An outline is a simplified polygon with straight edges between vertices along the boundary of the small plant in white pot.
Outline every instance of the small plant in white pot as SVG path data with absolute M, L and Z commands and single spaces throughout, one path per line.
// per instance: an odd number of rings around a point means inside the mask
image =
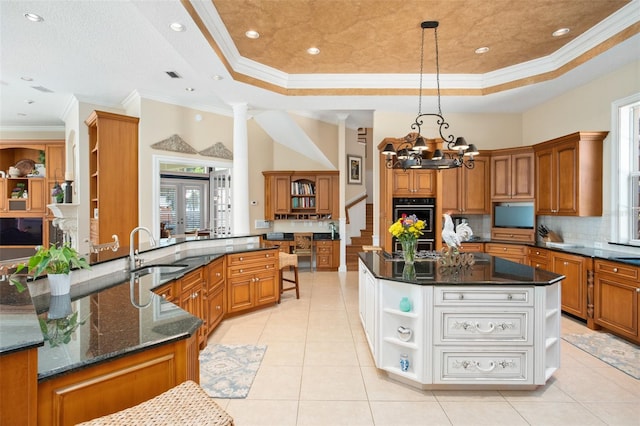
M 48 248 L 41 246 L 37 247 L 35 255 L 31 256 L 26 264 L 22 264 L 17 267 L 14 275 L 19 273 L 26 268 L 29 274 L 33 274 L 34 279 L 43 273 L 47 274 L 50 287 L 51 295 L 55 296 L 69 293 L 71 280 L 70 276 L 71 270 L 75 268 L 84 269 L 90 269 L 90 265 L 75 249 L 66 244 L 59 247 L 53 244 Z M 22 285 L 18 280 L 13 279 L 11 280 L 19 290 Z

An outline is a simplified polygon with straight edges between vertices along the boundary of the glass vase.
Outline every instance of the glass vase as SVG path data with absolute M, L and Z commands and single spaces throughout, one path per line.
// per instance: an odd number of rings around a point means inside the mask
M 416 242 L 415 238 L 410 240 L 401 240 L 401 244 L 403 253 L 403 256 L 405 264 L 413 264 L 415 260 Z

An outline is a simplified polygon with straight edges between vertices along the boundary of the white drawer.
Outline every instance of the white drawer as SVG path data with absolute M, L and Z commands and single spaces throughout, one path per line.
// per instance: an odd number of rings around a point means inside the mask
M 494 351 L 484 351 L 480 349 L 473 351 L 463 348 L 436 348 L 434 363 L 434 383 L 447 383 L 502 384 L 506 383 L 521 384 L 531 384 L 533 379 L 533 354 L 531 348 L 519 348 Z
M 461 306 L 476 305 L 480 306 L 484 305 L 497 306 L 533 306 L 533 301 L 534 287 L 487 287 L 461 286 L 459 287 L 437 287 L 435 290 L 435 305 Z
M 447 344 L 484 343 L 512 345 L 516 344 L 527 345 L 533 345 L 533 308 L 529 308 L 498 312 L 481 311 L 481 308 L 475 309 L 462 309 L 456 312 L 449 308 L 435 308 L 434 335 L 434 344 Z

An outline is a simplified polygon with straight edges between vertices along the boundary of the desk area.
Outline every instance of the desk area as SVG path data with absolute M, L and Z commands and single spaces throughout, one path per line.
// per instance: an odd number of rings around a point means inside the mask
M 339 234 L 334 233 L 332 238 L 332 233 L 313 233 L 311 252 L 311 261 L 317 271 L 337 271 L 339 266 L 340 238 Z M 290 253 L 294 252 L 296 233 L 285 233 L 280 232 L 276 233 L 268 233 L 262 235 L 262 241 L 265 246 L 270 247 L 279 247 L 281 252 Z

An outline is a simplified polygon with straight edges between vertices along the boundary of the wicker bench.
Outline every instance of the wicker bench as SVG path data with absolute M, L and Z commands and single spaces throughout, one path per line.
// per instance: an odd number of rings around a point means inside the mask
M 233 426 L 233 418 L 227 413 L 193 381 L 186 381 L 151 399 L 130 408 L 79 424 L 85 426 L 174 426 L 180 425 L 217 426 Z

